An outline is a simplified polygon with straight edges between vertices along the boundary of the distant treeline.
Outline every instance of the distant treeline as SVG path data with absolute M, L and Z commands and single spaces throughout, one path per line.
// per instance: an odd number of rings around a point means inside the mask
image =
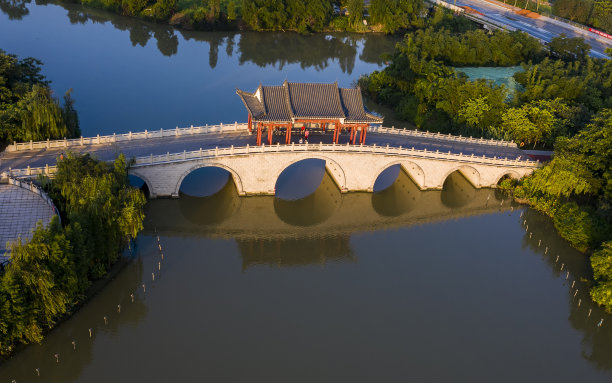
M 88 156 L 74 156 L 69 153 L 64 159 L 58 161 L 58 170 L 53 180 L 46 180 L 44 186 L 60 211 L 61 221 L 55 215 L 47 227 L 39 225 L 34 232 L 31 240 L 14 244 L 10 250 L 10 262 L 0 275 L 0 356 L 10 355 L 19 344 L 37 343 L 42 340 L 44 332 L 53 327 L 58 319 L 70 312 L 82 301 L 92 282 L 104 276 L 120 256 L 120 252 L 143 227 L 145 197 L 141 191 L 131 187 L 128 182 L 126 159 L 122 155 L 111 165 Z
M 69 138 L 80 136 L 79 121 L 69 89 L 63 97 L 63 106 L 50 90 L 49 83 L 41 73 L 42 62 L 33 58 L 18 59 L 15 55 L 8 54 L 0 48 L 0 150 L 8 143 L 15 141 L 39 140 Z
M 392 33 L 422 25 L 424 19 L 420 17 L 425 8 L 423 0 L 372 0 L 367 7 L 363 0 L 199 0 L 73 0 L 82 4 L 104 9 L 128 16 L 133 16 L 162 21 L 189 29 L 250 29 L 259 31 L 268 30 L 284 30 L 301 32 L 340 31 L 378 31 Z

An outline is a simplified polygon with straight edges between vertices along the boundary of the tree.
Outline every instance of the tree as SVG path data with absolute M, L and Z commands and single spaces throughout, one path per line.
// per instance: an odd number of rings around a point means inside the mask
M 591 46 L 585 42 L 583 38 L 576 37 L 572 38 L 566 37 L 565 33 L 552 39 L 548 46 L 552 56 L 557 57 L 564 61 L 584 61 L 590 52 Z
M 364 0 L 347 0 L 346 7 L 348 12 L 349 24 L 354 28 L 358 27 L 362 22 L 363 18 L 364 6 Z

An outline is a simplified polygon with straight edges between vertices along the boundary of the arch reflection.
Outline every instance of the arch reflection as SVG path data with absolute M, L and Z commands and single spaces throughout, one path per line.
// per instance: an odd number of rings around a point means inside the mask
M 474 187 L 459 171 L 455 171 L 447 177 L 443 185 L 443 189 L 440 196 L 442 202 L 446 207 L 455 208 L 462 207 L 469 203 L 473 199 L 474 199 L 478 191 Z
M 324 172 L 322 180 L 315 192 L 303 198 L 296 200 L 286 200 L 278 198 L 274 198 L 274 210 L 277 216 L 284 222 L 294 226 L 302 227 L 315 225 L 324 222 L 334 214 L 340 205 L 342 200 L 341 194 L 328 172 Z
M 409 176 L 402 170 L 398 169 L 399 173 L 395 181 L 391 186 L 383 190 L 372 194 L 372 205 L 375 211 L 382 216 L 389 217 L 396 217 L 407 213 L 417 207 L 423 193 Z

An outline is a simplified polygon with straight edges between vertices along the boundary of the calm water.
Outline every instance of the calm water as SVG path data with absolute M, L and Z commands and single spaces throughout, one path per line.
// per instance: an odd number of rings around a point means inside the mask
M 612 378 L 612 319 L 590 304 L 584 279 L 589 275 L 587 260 L 558 238 L 549 220 L 531 211 L 510 205 L 492 190 L 476 190 L 457 173 L 450 176 L 442 191 L 420 192 L 403 172 L 389 168 L 377 183 L 378 193 L 340 194 L 319 161 L 302 161 L 281 174 L 276 186 L 279 197 L 239 197 L 225 172 L 205 168 L 186 178 L 179 200 L 158 200 L 148 203 L 145 227 L 125 268 L 75 315 L 50 333 L 42 345 L 29 346 L 0 366 L 0 382 L 149 382 L 202 381 L 225 382 L 370 382 L 374 381 L 477 382 L 609 382 Z M 395 41 L 381 36 L 330 35 L 186 33 L 79 8 L 29 4 L 26 8 L 13 8 L 0 15 L 0 48 L 24 56 L 35 56 L 45 60 L 45 72 L 58 93 L 74 87 L 84 134 L 243 120 L 244 108 L 235 94 L 235 88 L 254 89 L 260 82 L 272 84 L 284 81 L 336 81 L 348 87 L 359 75 L 382 67 L 379 55 L 392 47 Z M 16 3 L 0 0 L 2 11 Z

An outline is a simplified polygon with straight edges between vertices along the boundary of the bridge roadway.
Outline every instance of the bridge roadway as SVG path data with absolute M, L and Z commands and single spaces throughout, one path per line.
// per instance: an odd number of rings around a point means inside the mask
M 256 137 L 245 129 L 232 132 L 191 134 L 125 141 L 103 144 L 88 144 L 81 146 L 71 146 L 67 149 L 61 148 L 22 150 L 10 152 L 6 150 L 0 153 L 0 173 L 13 169 L 24 169 L 28 167 L 41 167 L 54 165 L 61 154 L 67 150 L 77 153 L 89 153 L 102 160 L 109 161 L 114 159 L 120 153 L 125 154 L 128 158 L 179 152 L 211 149 L 235 146 L 255 145 Z M 422 136 L 367 132 L 367 144 L 372 145 L 409 148 L 413 147 L 418 150 L 449 152 L 457 154 L 492 157 L 513 159 L 526 159 L 525 154 L 519 149 L 513 146 L 503 146 L 465 141 L 452 140 L 443 135 L 439 138 L 432 135 L 426 137 Z M 309 143 L 332 143 L 332 133 L 320 134 L 311 131 Z M 348 143 L 348 133 L 343 133 L 340 137 L 340 145 Z M 274 143 L 283 141 L 285 136 L 274 136 Z M 294 141 L 297 145 L 300 136 L 294 133 Z

